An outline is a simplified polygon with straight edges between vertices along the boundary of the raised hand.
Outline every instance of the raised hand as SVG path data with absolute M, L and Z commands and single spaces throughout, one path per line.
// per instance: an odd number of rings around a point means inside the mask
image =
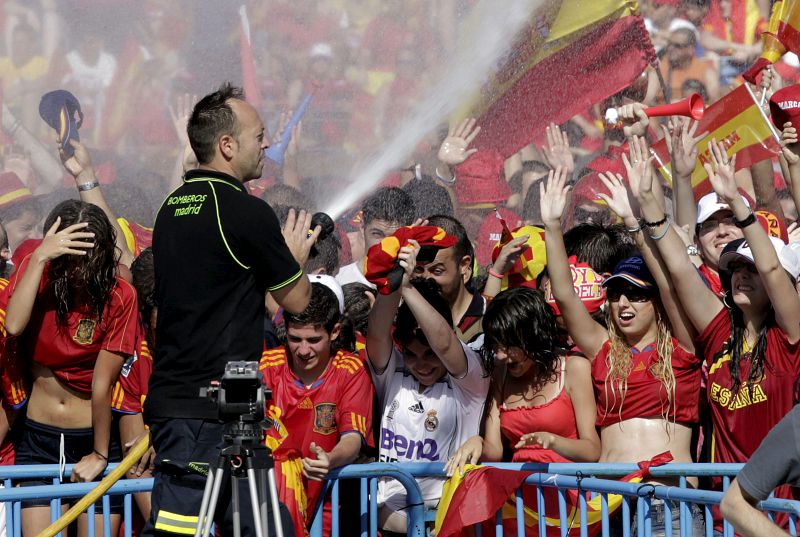
M 649 153 L 646 142 L 643 137 L 633 136 L 629 142 L 629 152 L 630 156 L 623 154 L 622 158 L 632 193 L 638 199 L 652 194 L 654 178 L 652 163 L 653 158 Z
M 73 156 L 67 156 L 63 149 L 59 149 L 59 155 L 65 168 L 74 178 L 78 178 L 82 174 L 93 174 L 92 162 L 89 154 L 85 147 L 78 141 L 70 139 L 68 142 L 74 150 Z
M 645 106 L 640 103 L 634 103 L 621 106 L 617 109 L 618 115 L 620 119 L 624 120 L 623 133 L 627 139 L 635 135 L 640 136 L 644 136 L 649 124 L 649 118 L 645 112 Z
M 729 203 L 733 200 L 739 197 L 738 191 L 734 176 L 736 155 L 729 159 L 725 148 L 722 143 L 713 138 L 709 145 L 709 150 L 712 162 L 704 164 L 705 169 L 708 174 L 711 184 L 717 194 L 724 200 Z
M 567 198 L 570 187 L 566 184 L 568 175 L 563 168 L 558 168 L 549 172 L 546 183 L 540 182 L 540 211 L 543 222 L 547 225 L 560 224 L 561 219 L 567 203 Z
M 303 210 L 296 214 L 294 209 L 290 209 L 285 223 L 282 230 L 282 234 L 287 246 L 298 264 L 302 267 L 308 259 L 310 252 L 322 228 L 318 226 L 310 232 L 312 214 Z
M 696 165 L 698 153 L 698 143 L 709 133 L 705 132 L 697 135 L 698 122 L 687 118 L 676 118 L 676 122 L 675 127 L 672 131 L 669 141 L 672 165 L 675 174 L 686 177 L 692 174 Z
M 542 148 L 543 155 L 548 165 L 554 169 L 560 167 L 564 168 L 571 174 L 574 170 L 574 160 L 571 152 L 567 135 L 564 131 L 560 130 L 558 126 L 552 123 L 546 129 L 547 147 Z
M 194 105 L 198 100 L 196 95 L 185 93 L 177 97 L 175 106 L 170 105 L 169 110 L 175 132 L 181 144 L 185 145 L 189 143 L 187 128 L 188 122 L 193 110 Z
M 448 136 L 444 140 L 441 145 L 438 152 L 438 160 L 450 166 L 454 166 L 462 163 L 478 150 L 476 149 L 467 149 L 480 131 L 482 127 L 476 126 L 475 118 L 467 118 L 457 125 L 451 125 L 448 132 Z
M 782 154 L 789 165 L 794 165 L 800 162 L 800 156 L 788 147 L 798 143 L 798 136 L 797 131 L 790 121 L 783 124 L 780 142 Z
M 526 244 L 531 235 L 524 235 L 513 239 L 501 248 L 498 256 L 492 266 L 492 270 L 499 274 L 507 274 L 513 268 L 519 257 L 528 247 Z
M 600 192 L 597 196 L 605 201 L 609 208 L 623 220 L 634 218 L 633 210 L 628 195 L 628 191 L 624 183 L 622 175 L 607 172 L 599 174 L 601 181 L 610 193 L 610 195 Z
M 416 266 L 416 258 L 420 247 L 417 241 L 413 240 L 410 240 L 408 245 L 401 248 L 398 254 L 398 263 L 404 270 L 402 286 L 404 288 L 411 288 L 411 280 L 414 276 L 414 270 Z
M 35 254 L 40 261 L 45 262 L 55 259 L 63 255 L 86 255 L 87 250 L 95 246 L 94 242 L 87 242 L 95 237 L 94 233 L 85 230 L 89 224 L 86 222 L 80 222 L 67 227 L 59 231 L 58 229 L 61 224 L 61 218 L 57 217 L 55 221 L 45 235 L 42 241 L 35 251 Z

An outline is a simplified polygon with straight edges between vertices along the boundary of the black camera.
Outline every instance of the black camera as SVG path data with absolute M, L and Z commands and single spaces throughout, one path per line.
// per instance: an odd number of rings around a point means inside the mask
M 254 361 L 233 361 L 227 363 L 222 378 L 218 381 L 214 381 L 206 388 L 201 389 L 201 395 L 209 398 L 217 404 L 219 420 L 223 422 L 231 422 L 235 421 L 253 423 L 261 423 L 265 417 L 265 402 L 271 398 L 271 391 L 263 384 L 259 368 L 259 363 Z

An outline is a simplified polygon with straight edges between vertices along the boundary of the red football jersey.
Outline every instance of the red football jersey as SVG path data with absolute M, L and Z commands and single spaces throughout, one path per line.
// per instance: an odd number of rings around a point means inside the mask
M 763 377 L 748 390 L 744 380 L 737 394 L 732 393 L 732 379 L 730 371 L 730 352 L 726 346 L 731 334 L 731 325 L 728 309 L 724 307 L 697 339 L 703 349 L 709 372 L 707 390 L 712 423 L 711 452 L 711 462 L 730 463 L 746 462 L 769 432 L 792 408 L 794 403 L 795 380 L 800 370 L 800 342 L 790 345 L 783 332 L 776 324 L 770 327 L 767 333 L 766 359 L 767 365 Z M 741 360 L 740 365 L 740 379 L 748 379 L 750 367 L 750 360 Z M 788 487 L 782 487 L 779 497 L 793 497 Z M 721 517 L 715 508 L 715 528 L 721 529 Z M 721 488 L 721 480 L 714 480 L 715 488 Z
M 340 350 L 330 361 L 328 366 L 318 380 L 308 388 L 292 373 L 285 347 L 263 351 L 260 366 L 264 382 L 273 391 L 268 413 L 274 425 L 267 433 L 267 444 L 274 454 L 281 498 L 293 514 L 298 536 L 303 535 L 307 521 L 306 512 L 298 503 L 297 461 L 302 457 L 316 458 L 309 446 L 313 442 L 329 453 L 345 433 L 358 433 L 366 444 L 373 445 L 371 417 L 374 388 L 369 373 L 360 357 Z M 313 509 L 321 492 L 323 483 L 302 478 L 302 487 L 306 492 L 307 511 Z M 292 466 L 293 471 L 282 472 L 284 464 Z
M 98 353 L 103 350 L 127 356 L 132 354 L 135 347 L 138 321 L 136 292 L 131 284 L 118 277 L 100 323 L 86 310 L 70 312 L 66 328 L 58 326 L 55 308 L 55 297 L 45 289 L 48 283 L 47 269 L 45 269 L 30 320 L 24 332 L 18 338 L 20 359 L 30 359 L 50 369 L 57 378 L 70 388 L 85 394 L 90 394 L 94 367 Z M 24 258 L 17 271 L 12 275 L 8 285 L 0 295 L 0 315 L 5 316 L 5 310 L 19 280 L 25 272 L 31 259 L 29 255 Z
M 148 386 L 152 368 L 152 358 L 145 338 L 142 332 L 138 339 L 135 352 L 124 364 L 114 389 L 112 397 L 112 408 L 120 413 L 131 414 L 142 413 L 144 402 L 148 393 Z

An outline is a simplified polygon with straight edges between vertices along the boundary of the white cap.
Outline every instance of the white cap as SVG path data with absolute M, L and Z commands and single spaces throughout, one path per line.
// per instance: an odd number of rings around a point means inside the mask
M 696 224 L 701 224 L 710 218 L 715 213 L 721 210 L 731 210 L 730 206 L 715 193 L 713 192 L 702 197 L 697 204 L 697 213 Z M 745 205 L 749 208 L 750 206 L 748 200 L 742 196 L 742 199 Z
M 311 58 L 315 58 L 322 57 L 331 59 L 334 57 L 333 50 L 330 44 L 324 42 L 320 42 L 313 45 L 311 49 L 309 54 Z
M 800 258 L 796 252 L 796 247 L 792 247 L 784 243 L 781 239 L 769 236 L 769 238 L 775 250 L 781 265 L 795 280 L 800 274 Z M 754 257 L 747 241 L 742 239 L 735 251 L 724 251 L 720 257 L 719 264 L 720 270 L 728 270 L 729 264 L 740 258 L 750 263 L 754 263 Z
M 344 299 L 344 294 L 342 288 L 333 276 L 322 274 L 308 274 L 307 277 L 311 283 L 318 283 L 330 289 L 335 295 L 339 304 L 339 313 L 343 315 L 345 306 Z

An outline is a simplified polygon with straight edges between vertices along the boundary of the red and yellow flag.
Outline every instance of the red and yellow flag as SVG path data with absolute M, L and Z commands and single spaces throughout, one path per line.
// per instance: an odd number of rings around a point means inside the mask
M 481 95 L 459 114 L 477 117 L 482 129 L 475 142 L 477 149 L 493 148 L 507 158 L 542 134 L 550 122 L 560 124 L 598 102 L 630 85 L 655 58 L 655 53 L 635 0 L 561 0 L 538 12 L 509 54 L 505 63 L 491 82 L 482 90 Z
M 781 151 L 777 141 L 779 136 L 763 110 L 759 108 L 756 98 L 746 84 L 737 88 L 706 108 L 703 119 L 699 121 L 698 132 L 709 132 L 699 143 L 697 164 L 692 175 L 692 184 L 696 198 L 709 193 L 712 189 L 703 165 L 711 160 L 707 144 L 713 139 L 720 141 L 725 145 L 728 156 L 737 155 L 736 170 L 748 167 L 755 163 L 775 157 Z M 655 157 L 655 165 L 670 184 L 672 176 L 669 152 L 666 139 L 662 139 L 651 147 Z

